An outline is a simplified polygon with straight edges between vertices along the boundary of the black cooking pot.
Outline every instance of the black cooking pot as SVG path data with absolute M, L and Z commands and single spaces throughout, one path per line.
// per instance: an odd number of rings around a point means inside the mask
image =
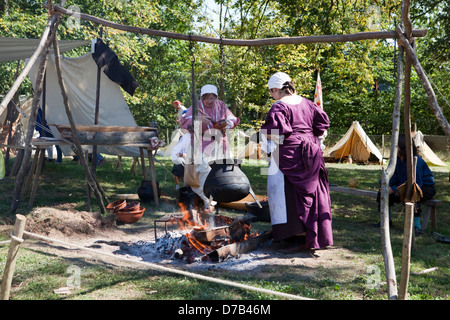
M 213 200 L 219 202 L 229 202 L 238 201 L 246 197 L 250 192 L 250 183 L 246 175 L 241 170 L 240 165 L 242 161 L 238 159 L 221 159 L 209 163 L 211 170 L 205 181 L 203 189 L 205 196 L 208 197 L 212 196 Z
M 139 198 L 143 201 L 148 202 L 154 201 L 153 188 L 152 181 L 148 180 L 142 180 L 141 183 L 140 187 L 138 189 L 138 194 Z M 159 186 L 159 182 L 156 182 L 157 185 L 158 199 L 161 195 L 161 190 Z

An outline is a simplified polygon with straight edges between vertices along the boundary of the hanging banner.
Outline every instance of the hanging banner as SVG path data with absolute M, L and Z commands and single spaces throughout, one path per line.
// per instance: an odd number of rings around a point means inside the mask
M 314 103 L 323 109 L 322 87 L 320 76 L 320 72 L 318 72 L 316 85 L 314 99 Z M 327 147 L 324 145 L 324 141 L 327 135 L 327 131 L 325 131 L 323 135 L 320 137 L 319 138 L 321 145 L 321 149 L 323 150 Z
M 318 72 L 316 87 L 315 89 L 314 102 L 316 104 L 323 109 L 322 89 L 322 88 L 320 76 L 320 72 Z

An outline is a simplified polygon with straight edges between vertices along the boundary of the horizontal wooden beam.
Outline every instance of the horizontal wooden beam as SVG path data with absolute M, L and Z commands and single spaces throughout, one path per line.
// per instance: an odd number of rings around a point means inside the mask
M 184 34 L 159 30 L 123 25 L 90 15 L 70 10 L 60 6 L 54 6 L 54 10 L 59 13 L 71 16 L 75 14 L 81 19 L 89 21 L 116 29 L 134 33 L 145 34 L 153 36 L 170 38 L 189 41 L 228 45 L 229 46 L 262 46 L 277 45 L 296 44 L 317 43 L 348 42 L 364 40 L 385 39 L 393 39 L 398 37 L 395 31 L 386 31 L 364 32 L 350 34 L 334 35 L 300 36 L 301 37 L 279 37 L 260 39 L 250 39 L 252 40 L 219 38 L 189 34 Z M 427 29 L 417 29 L 412 32 L 413 37 L 424 37 L 427 33 Z
M 150 146 L 149 139 L 157 136 L 157 131 L 147 131 L 145 132 L 97 132 L 93 134 L 85 132 L 77 132 L 77 136 L 80 142 L 80 144 L 85 145 L 85 144 L 92 145 L 138 145 L 145 144 Z M 64 131 L 61 136 L 68 140 L 73 138 L 68 129 L 65 135 Z
M 364 196 L 373 198 L 377 198 L 377 191 L 375 191 L 359 189 L 350 188 L 337 186 L 330 186 L 329 189 L 331 191 L 349 194 L 353 195 Z
M 115 126 L 93 125 L 75 125 L 77 131 L 88 132 L 137 132 L 154 131 L 158 131 L 158 129 L 154 127 L 144 127 L 138 126 L 134 127 L 126 126 Z M 56 126 L 59 131 L 66 130 L 71 130 L 70 124 L 64 125 L 52 124 L 48 124 L 48 126 Z

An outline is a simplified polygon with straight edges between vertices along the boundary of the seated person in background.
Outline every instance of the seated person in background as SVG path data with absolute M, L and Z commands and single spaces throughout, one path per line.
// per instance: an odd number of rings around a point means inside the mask
M 417 236 L 422 233 L 420 220 L 421 212 L 420 202 L 424 202 L 433 198 L 436 193 L 434 177 L 433 174 L 425 161 L 417 154 L 417 150 L 412 140 L 413 154 L 417 159 L 416 170 L 416 183 L 422 192 L 421 200 L 415 204 L 414 215 L 414 223 L 415 235 Z M 391 207 L 396 203 L 400 203 L 401 201 L 398 191 L 398 187 L 407 182 L 406 140 L 404 134 L 399 135 L 397 150 L 397 160 L 394 173 L 389 182 L 389 219 L 391 225 Z M 380 208 L 380 192 L 379 190 L 377 199 L 379 210 Z M 379 226 L 379 223 L 374 226 Z
M 189 132 L 181 136 L 178 142 L 174 147 L 171 152 L 171 159 L 173 163 L 172 173 L 174 176 L 176 188 L 177 191 L 179 188 L 179 181 L 183 182 L 184 176 L 185 159 L 187 155 L 187 151 L 190 144 L 191 138 Z

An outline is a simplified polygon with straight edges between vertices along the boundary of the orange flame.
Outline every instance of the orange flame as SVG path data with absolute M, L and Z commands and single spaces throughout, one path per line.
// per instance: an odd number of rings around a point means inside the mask
M 197 214 L 198 210 L 194 209 L 190 211 L 187 206 L 187 205 L 181 202 L 180 201 L 179 205 L 181 212 L 184 215 L 180 218 L 175 219 L 177 220 L 179 224 L 179 228 L 184 229 L 192 227 L 196 227 L 198 226 L 202 228 L 208 228 L 209 226 L 205 218 L 202 222 L 200 219 L 200 215 L 193 216 L 193 214 Z
M 205 245 L 200 242 L 194 237 L 189 233 L 185 235 L 187 240 L 189 243 L 191 245 L 197 250 L 201 253 L 204 254 L 211 252 L 211 249 Z
M 204 221 L 200 221 L 200 217 L 195 209 L 190 210 L 186 204 L 180 202 L 179 205 L 182 216 L 178 216 L 174 218 L 173 222 L 177 222 L 179 229 L 193 229 L 196 231 L 202 231 L 210 228 L 205 217 Z M 215 243 L 205 244 L 196 239 L 194 234 L 188 232 L 185 235 L 188 245 L 202 254 L 207 254 L 211 252 L 225 244 L 229 244 L 231 239 L 224 241 L 219 241 L 222 243 Z M 250 225 L 246 223 L 241 223 L 243 229 L 243 235 L 239 241 L 244 241 L 259 235 L 252 234 Z M 219 220 L 211 223 L 215 225 L 228 225 L 232 223 L 233 219 L 225 216 L 219 216 L 214 218 Z

